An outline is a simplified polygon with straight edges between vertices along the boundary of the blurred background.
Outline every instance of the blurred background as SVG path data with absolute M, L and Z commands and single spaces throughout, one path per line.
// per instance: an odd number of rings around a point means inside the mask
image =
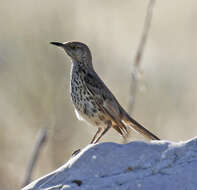
M 41 128 L 48 127 L 48 140 L 43 148 L 33 174 L 33 180 L 52 171 L 67 161 L 74 150 L 85 147 L 96 132 L 96 128 L 90 126 L 85 123 L 78 121 L 75 115 L 69 92 L 69 82 L 71 65 L 70 61 L 63 51 L 49 44 L 50 41 L 66 41 L 77 40 L 88 44 L 92 51 L 94 66 L 97 72 L 109 87 L 123 106 L 127 111 L 129 102 L 132 65 L 142 31 L 148 0 L 126 0 L 122 1 L 86 0 L 81 1 L 65 0 L 54 1 L 50 0 L 20 0 L 16 1 L 6 0 L 0 0 L 0 115 L 0 189 L 7 190 L 13 190 L 20 187 L 25 175 L 26 168 L 36 141 L 37 134 Z M 177 142 L 187 140 L 196 136 L 197 132 L 196 124 L 197 106 L 197 82 L 197 0 L 191 0 L 167 0 L 165 1 L 156 1 L 152 23 L 141 66 L 142 73 L 138 86 L 135 104 L 132 115 L 139 122 L 163 139 Z M 122 139 L 114 130 L 110 130 L 101 142 L 111 141 L 122 144 Z M 131 135 L 131 140 L 145 140 L 139 135 L 135 133 Z

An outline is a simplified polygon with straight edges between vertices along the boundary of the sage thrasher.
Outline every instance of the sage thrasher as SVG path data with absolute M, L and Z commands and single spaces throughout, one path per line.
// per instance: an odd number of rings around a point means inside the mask
M 121 135 L 125 138 L 129 133 L 128 129 L 132 128 L 140 133 L 146 137 L 150 139 L 159 140 L 159 138 L 153 134 L 132 118 L 128 114 L 122 107 L 111 92 L 100 78 L 95 71 L 93 67 L 92 60 L 92 56 L 90 50 L 87 45 L 80 42 L 66 42 L 62 43 L 58 42 L 50 42 L 54 45 L 63 48 L 67 54 L 71 59 L 72 63 L 71 80 L 70 87 L 70 91 L 76 114 L 79 120 L 85 120 L 90 124 L 96 126 L 98 129 L 91 142 L 92 143 L 97 143 L 104 134 L 112 127 Z

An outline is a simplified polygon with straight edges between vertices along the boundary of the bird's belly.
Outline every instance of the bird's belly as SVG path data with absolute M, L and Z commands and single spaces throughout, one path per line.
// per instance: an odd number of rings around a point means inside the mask
M 105 128 L 106 126 L 106 120 L 105 116 L 101 113 L 97 113 L 85 114 L 83 111 L 79 110 L 78 111 L 75 107 L 75 112 L 78 119 L 81 120 L 85 121 L 89 124 L 94 126 L 99 127 Z
M 106 120 L 105 116 L 97 104 L 94 100 L 94 99 L 88 92 L 85 88 L 79 85 L 76 88 L 76 86 L 71 88 L 71 94 L 73 105 L 74 103 L 75 111 L 76 115 L 79 120 L 84 120 L 91 125 L 93 125 L 99 127 L 105 127 L 106 125 Z

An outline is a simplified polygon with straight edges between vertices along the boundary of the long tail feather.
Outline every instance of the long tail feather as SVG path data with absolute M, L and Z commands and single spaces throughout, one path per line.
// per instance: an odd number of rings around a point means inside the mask
M 129 126 L 134 129 L 141 134 L 150 139 L 155 140 L 161 140 L 158 137 L 149 131 L 136 121 L 129 116 L 126 112 L 125 110 L 122 115 L 122 121 L 128 126 Z

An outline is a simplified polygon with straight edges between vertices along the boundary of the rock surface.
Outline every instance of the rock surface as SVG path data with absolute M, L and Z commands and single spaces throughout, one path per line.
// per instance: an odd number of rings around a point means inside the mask
M 149 143 L 137 141 L 126 144 L 102 143 L 94 145 L 90 145 L 83 149 L 80 153 L 73 157 L 65 164 L 60 168 L 53 172 L 33 182 L 22 190 L 93 190 L 138 190 L 136 189 L 145 190 L 197 190 L 197 139 L 192 139 L 191 141 L 176 143 L 164 141 L 153 141 Z

